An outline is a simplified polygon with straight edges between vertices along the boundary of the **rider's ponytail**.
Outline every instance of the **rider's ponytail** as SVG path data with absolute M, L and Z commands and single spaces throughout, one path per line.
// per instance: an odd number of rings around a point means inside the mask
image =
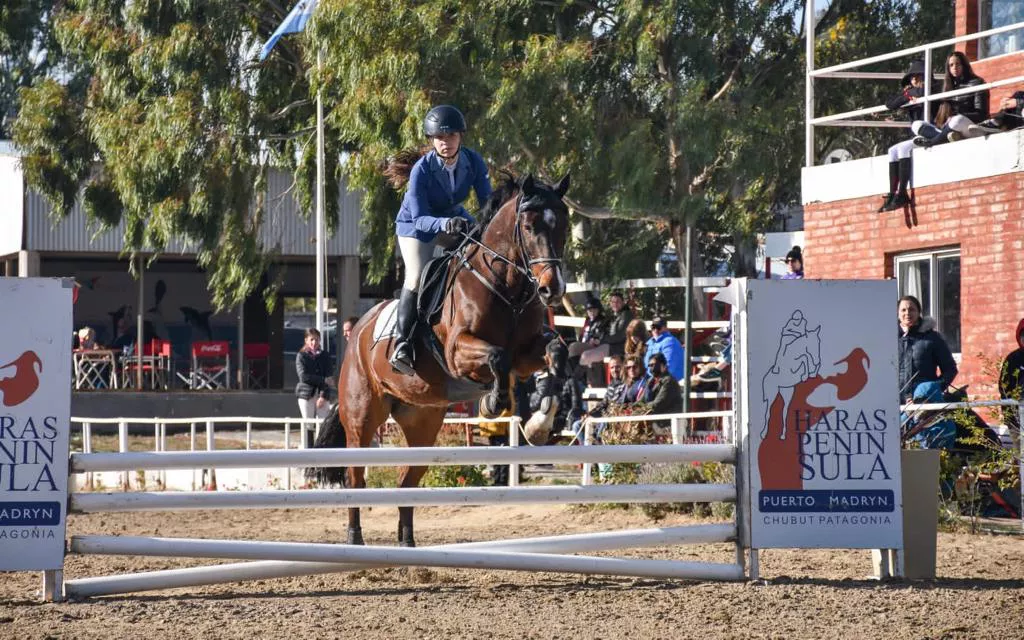
M 412 169 L 416 162 L 430 150 L 428 146 L 418 148 L 408 148 L 401 151 L 387 161 L 383 173 L 390 183 L 396 190 L 400 190 L 404 189 L 408 182 Z

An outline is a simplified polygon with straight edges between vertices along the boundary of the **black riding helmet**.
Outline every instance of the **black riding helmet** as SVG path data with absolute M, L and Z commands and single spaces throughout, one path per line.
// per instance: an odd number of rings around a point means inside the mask
M 440 105 L 431 109 L 426 116 L 424 120 L 424 134 L 428 137 L 433 137 L 443 134 L 458 133 L 462 133 L 466 131 L 466 124 L 464 116 L 456 107 L 449 105 Z

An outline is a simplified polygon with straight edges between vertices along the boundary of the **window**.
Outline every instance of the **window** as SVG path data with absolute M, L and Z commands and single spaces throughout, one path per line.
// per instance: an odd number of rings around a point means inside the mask
M 936 323 L 936 328 L 944 337 L 952 352 L 959 353 L 961 346 L 960 299 L 960 249 L 948 249 L 939 251 L 901 255 L 896 257 L 895 262 L 899 293 L 901 297 L 905 295 L 913 295 L 921 301 L 923 315 L 932 318 Z
M 1020 0 L 980 0 L 978 5 L 979 9 L 979 30 L 983 31 L 1024 21 L 1024 3 Z M 986 58 L 1024 50 L 1024 28 L 991 36 L 979 40 L 979 58 Z

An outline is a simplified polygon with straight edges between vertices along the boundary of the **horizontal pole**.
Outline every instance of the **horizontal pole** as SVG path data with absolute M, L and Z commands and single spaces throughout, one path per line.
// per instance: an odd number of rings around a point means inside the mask
M 827 122 L 820 123 L 815 126 L 852 127 L 870 127 L 907 129 L 909 133 L 910 125 L 909 121 L 876 120 L 835 120 Z
M 869 65 L 878 62 L 901 58 L 934 49 L 969 41 L 977 40 L 985 37 L 1019 29 L 1024 29 L 1024 22 L 1019 22 L 1011 25 L 1007 25 L 983 31 L 934 42 L 889 53 L 874 56 L 851 62 L 826 67 L 810 72 L 811 77 L 817 77 Z
M 297 425 L 302 423 L 314 425 L 320 420 L 315 418 L 285 418 L 248 416 L 246 417 L 203 417 L 181 418 L 167 418 L 155 417 L 151 418 L 137 417 L 100 418 L 78 417 L 71 417 L 70 423 L 109 424 L 118 424 L 125 422 L 132 424 L 161 424 L 176 425 L 197 424 L 209 422 L 216 424 L 235 424 L 251 422 L 255 424 L 278 425 L 292 424 Z M 510 417 L 503 417 L 491 419 L 485 418 L 454 418 L 445 418 L 444 423 L 449 424 L 478 424 L 483 422 L 494 423 L 508 423 L 516 418 Z
M 741 580 L 744 576 L 740 565 L 625 558 L 609 558 L 589 556 L 571 556 L 490 550 L 437 549 L 318 544 L 313 543 L 177 539 L 171 538 L 101 536 L 81 536 L 72 539 L 72 551 L 85 554 L 271 560 L 284 560 L 304 562 L 358 562 L 376 565 L 388 565 L 495 569 L 499 570 L 567 572 L 585 574 L 635 576 L 669 579 L 717 580 Z
M 709 483 L 688 485 L 663 484 L 647 485 L 563 485 L 527 487 L 413 488 L 314 490 L 283 491 L 279 490 L 238 492 L 234 491 L 73 493 L 70 498 L 69 513 L 80 513 L 177 510 L 292 508 L 306 507 L 333 508 L 384 506 L 482 505 L 504 503 L 530 504 L 575 503 L 728 502 L 736 500 L 735 485 Z
M 106 595 L 247 581 L 364 570 L 378 565 L 350 563 L 298 562 L 272 560 L 236 563 L 145 572 L 134 574 L 102 576 L 65 581 L 65 595 L 69 598 L 82 598 Z M 581 553 L 668 545 L 721 543 L 734 541 L 736 536 L 735 523 L 714 524 L 605 532 L 431 546 L 427 549 L 488 549 L 542 553 Z M 77 546 L 76 537 L 72 537 L 70 552 L 74 553 Z
M 731 462 L 735 460 L 735 448 L 731 445 L 609 445 L 586 447 L 543 446 L 518 448 L 502 447 L 421 447 L 310 449 L 290 449 L 159 452 L 76 453 L 71 455 L 70 469 L 72 473 L 116 471 L 223 468 L 303 467 L 480 464 L 567 464 L 609 462 L 663 463 L 680 462 Z
M 819 78 L 836 78 L 849 79 L 872 80 L 900 80 L 905 74 L 901 72 L 881 72 L 845 71 L 840 71 L 836 72 L 814 73 L 814 77 Z M 933 73 L 933 79 L 941 81 L 944 77 L 944 74 L 938 73 Z

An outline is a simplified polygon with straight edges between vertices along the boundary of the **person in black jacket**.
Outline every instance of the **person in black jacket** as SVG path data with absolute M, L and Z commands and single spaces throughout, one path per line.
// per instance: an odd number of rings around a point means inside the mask
M 918 100 L 924 95 L 924 77 L 925 71 L 923 61 L 915 60 L 911 64 L 907 72 L 901 79 L 901 91 L 886 102 L 887 109 L 898 112 L 912 123 L 911 128 L 915 135 L 924 123 L 924 104 Z M 911 156 L 914 146 L 913 139 L 908 139 L 888 147 L 889 167 L 889 191 L 878 212 L 894 210 L 908 204 L 910 200 L 907 190 L 911 174 Z
M 989 117 L 988 91 L 984 90 L 950 98 L 943 101 L 936 116 L 936 122 L 943 125 L 941 130 L 931 125 L 921 126 L 914 141 L 916 145 L 927 147 L 935 145 L 981 135 L 969 129 L 970 125 L 980 123 Z M 969 61 L 964 53 L 955 51 L 947 58 L 943 92 L 984 84 L 984 80 L 973 72 Z
M 313 327 L 305 330 L 305 340 L 303 348 L 296 354 L 296 368 L 298 380 L 295 390 L 301 415 L 305 419 L 316 417 L 321 419 L 327 416 L 332 389 L 337 382 L 331 377 L 332 365 L 329 354 L 321 350 L 321 333 Z
M 1017 325 L 1015 336 L 1019 348 L 1009 353 L 1004 359 L 1000 369 L 999 390 L 1001 399 L 1013 399 L 1019 402 L 1024 401 L 1024 317 Z M 1009 427 L 1014 435 L 1015 440 L 1019 438 L 1020 425 L 1016 407 L 1004 407 L 1003 411 L 1005 424 Z
M 944 388 L 953 382 L 959 370 L 942 335 L 934 330 L 934 322 L 930 319 L 922 318 L 920 301 L 914 296 L 908 295 L 900 298 L 898 306 L 898 316 L 899 328 L 898 333 L 899 351 L 898 377 L 900 402 L 910 402 L 914 396 L 914 390 L 919 384 L 941 380 Z
M 626 304 L 622 293 L 614 290 L 609 297 L 609 303 L 611 310 L 611 315 L 605 339 L 609 346 L 609 356 L 624 356 L 625 351 L 626 331 L 629 324 L 633 319 L 633 314 L 631 310 Z
M 1024 127 L 1024 115 L 1022 111 L 1024 107 L 1024 91 L 1018 91 L 1011 96 L 1003 99 L 1000 104 L 1000 111 L 991 118 L 979 124 L 968 125 L 968 130 L 976 136 L 981 135 L 987 135 Z

